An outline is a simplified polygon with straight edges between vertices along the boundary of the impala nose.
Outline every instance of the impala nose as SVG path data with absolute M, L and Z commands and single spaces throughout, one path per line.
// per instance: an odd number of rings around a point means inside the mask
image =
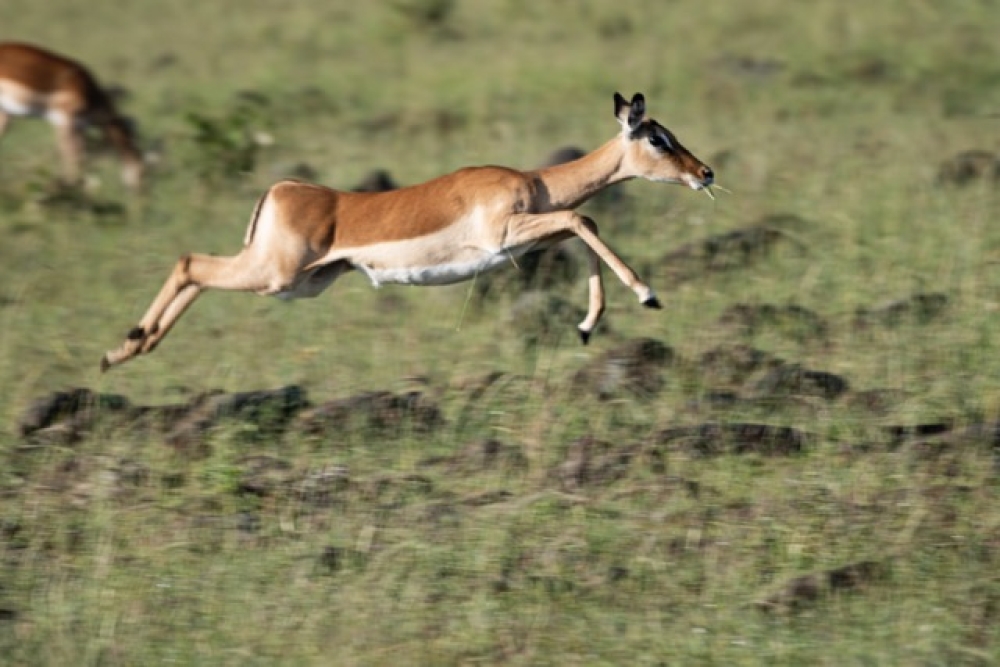
M 711 184 L 714 179 L 714 173 L 710 167 L 706 166 L 702 166 L 700 170 L 700 176 L 704 184 Z

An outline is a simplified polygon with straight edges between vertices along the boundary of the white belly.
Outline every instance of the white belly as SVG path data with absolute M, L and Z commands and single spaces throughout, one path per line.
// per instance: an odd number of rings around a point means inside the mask
M 40 116 L 44 114 L 44 107 L 37 105 L 33 105 L 21 97 L 0 89 L 0 110 L 12 116 Z
M 11 116 L 24 116 L 45 118 L 51 123 L 58 126 L 72 123 L 73 119 L 65 112 L 52 108 L 51 96 L 33 91 L 27 87 L 13 81 L 0 79 L 0 110 Z
M 443 263 L 436 265 L 392 267 L 388 268 L 376 268 L 359 264 L 357 268 L 364 272 L 376 287 L 382 284 L 398 284 L 431 286 L 452 284 L 471 279 L 477 275 L 493 270 L 502 264 L 511 261 L 512 257 L 505 252 L 490 255 L 476 261 Z

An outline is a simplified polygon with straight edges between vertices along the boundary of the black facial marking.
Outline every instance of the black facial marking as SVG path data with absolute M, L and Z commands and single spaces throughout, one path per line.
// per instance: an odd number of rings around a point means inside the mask
M 676 140 L 670 133 L 670 132 L 653 120 L 648 120 L 643 122 L 629 133 L 630 140 L 646 140 L 654 147 L 663 152 L 675 152 L 677 143 Z
M 620 93 L 616 92 L 614 95 L 615 108 L 614 111 L 616 117 L 620 117 L 622 108 L 628 105 L 628 103 L 625 99 Z
M 650 134 L 648 139 L 650 144 L 655 147 L 661 150 L 666 150 L 668 147 L 668 143 L 666 139 L 661 135 L 657 133 Z

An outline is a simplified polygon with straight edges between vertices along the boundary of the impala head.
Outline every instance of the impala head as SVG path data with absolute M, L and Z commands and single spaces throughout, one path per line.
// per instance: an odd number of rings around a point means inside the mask
M 127 116 L 115 115 L 108 119 L 104 127 L 105 133 L 109 141 L 119 153 L 123 162 L 122 173 L 122 180 L 129 188 L 136 189 L 141 188 L 145 165 L 143 157 L 137 145 L 135 122 Z
M 622 127 L 622 138 L 627 144 L 622 167 L 629 175 L 653 181 L 684 184 L 696 191 L 713 185 L 714 177 L 712 170 L 687 150 L 668 129 L 646 115 L 644 95 L 636 93 L 630 102 L 615 92 L 615 114 Z

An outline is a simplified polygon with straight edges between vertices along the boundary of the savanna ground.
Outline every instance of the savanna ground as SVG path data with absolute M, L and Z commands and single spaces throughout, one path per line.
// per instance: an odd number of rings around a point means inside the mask
M 1000 6 L 994 2 L 570 2 L 403 0 L 397 3 L 145 2 L 5 0 L 0 38 L 31 40 L 74 55 L 130 94 L 123 107 L 139 119 L 145 147 L 158 159 L 148 192 L 134 199 L 120 189 L 113 159 L 95 159 L 82 194 L 54 190 L 55 148 L 44 123 L 15 122 L 0 151 L 0 506 L 0 661 L 9 664 L 861 664 L 982 665 L 1000 662 L 1000 496 L 998 492 L 1000 215 L 995 156 L 1000 147 Z M 97 361 L 138 319 L 181 252 L 235 252 L 256 197 L 276 178 L 292 173 L 346 188 L 380 167 L 407 184 L 468 164 L 536 165 L 560 145 L 595 147 L 616 133 L 611 94 L 645 92 L 650 112 L 715 169 L 724 192 L 716 202 L 683 188 L 635 182 L 619 187 L 625 197 L 588 204 L 606 239 L 654 285 L 666 310 L 644 311 L 608 271 L 608 324 L 583 348 L 571 328 L 587 297 L 582 275 L 565 280 L 562 263 L 526 282 L 527 266 L 447 289 L 372 288 L 360 274 L 343 278 L 317 300 L 285 303 L 242 294 L 207 293 L 155 353 L 101 376 Z

